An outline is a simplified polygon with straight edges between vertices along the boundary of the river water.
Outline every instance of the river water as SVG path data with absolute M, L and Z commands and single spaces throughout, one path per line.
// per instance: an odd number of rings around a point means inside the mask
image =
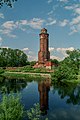
M 50 120 L 80 120 L 80 87 L 79 83 L 78 85 L 66 83 L 61 83 L 61 82 L 53 84 L 51 84 L 51 80 L 46 78 L 42 81 L 37 82 L 39 81 L 38 80 L 36 81 L 32 80 L 30 81 L 23 80 L 9 79 L 2 79 L 2 81 L 0 83 L 0 99 L 1 97 L 2 92 L 5 92 L 10 93 L 10 91 L 14 91 L 12 92 L 17 93 L 17 90 L 20 94 L 21 92 L 22 99 L 21 97 L 21 101 L 25 108 L 27 110 L 34 106 L 35 103 L 40 103 L 40 109 L 43 113 L 44 110 L 44 114 L 43 114 L 44 118 L 46 117 Z

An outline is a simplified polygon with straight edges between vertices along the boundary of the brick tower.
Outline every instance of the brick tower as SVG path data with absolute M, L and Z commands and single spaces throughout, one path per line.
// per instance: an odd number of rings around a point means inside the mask
M 39 34 L 40 38 L 40 49 L 38 53 L 38 63 L 40 64 L 44 64 L 48 61 L 50 60 L 50 54 L 48 46 L 49 46 L 49 40 L 48 42 L 49 34 L 47 33 L 47 29 L 43 28 L 42 30 L 41 28 L 41 33 Z

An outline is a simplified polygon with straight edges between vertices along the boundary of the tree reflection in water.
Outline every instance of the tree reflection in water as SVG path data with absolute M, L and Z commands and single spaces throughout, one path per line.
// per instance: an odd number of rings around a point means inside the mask
M 8 93 L 9 95 L 10 92 L 17 93 L 18 92 L 27 86 L 27 81 L 22 79 L 13 79 L 9 78 L 11 79 L 7 78 L 9 79 L 5 78 L 1 78 L 0 81 L 0 93 Z
M 57 96 L 58 95 L 54 93 L 57 92 L 58 92 L 58 94 L 62 100 L 63 99 L 66 98 L 65 100 L 67 104 L 80 105 L 80 84 L 74 83 L 76 84 L 64 82 L 56 82 L 58 83 L 54 83 L 53 86 L 53 93 Z M 0 93 L 10 93 L 12 91 L 14 93 L 20 92 L 21 91 L 25 88 L 26 88 L 28 80 L 22 79 L 13 79 L 9 78 L 11 79 L 1 78 L 0 76 Z M 48 102 L 49 100 L 49 94 L 51 84 L 51 80 L 49 79 L 45 79 L 47 80 L 39 81 L 38 84 L 38 91 L 36 91 L 36 94 L 39 90 L 39 94 L 40 98 L 39 96 L 40 106 L 40 110 L 42 111 L 42 115 L 46 115 L 49 108 Z M 32 94 L 33 91 L 30 90 L 32 90 L 30 86 L 28 89 L 27 95 L 30 96 L 28 95 Z M 53 95 L 51 91 L 51 94 L 50 95 L 53 96 L 52 98 L 51 98 L 52 100 L 50 102 L 52 101 L 55 102 L 53 98 L 54 97 Z M 52 102 L 52 105 L 50 107 L 54 106 Z M 34 98 L 36 97 L 35 93 L 33 94 L 35 95 Z M 31 95 L 29 98 L 31 99 Z M 27 94 L 25 93 L 24 93 L 25 95 Z M 31 93 L 28 92 L 30 91 Z M 56 107 L 55 109 L 57 109 Z M 30 83 L 30 80 L 29 81 Z M 26 103 L 27 105 L 27 102 Z
M 51 82 L 51 80 L 49 79 L 45 79 L 47 80 L 40 81 L 38 84 L 38 89 L 40 97 L 40 108 L 42 115 L 46 115 L 47 113 L 48 108 L 49 109 L 48 105 L 49 93 Z
M 66 103 L 68 104 L 72 103 L 73 105 L 80 104 L 80 84 L 76 84 L 75 82 L 75 84 L 71 83 L 60 82 L 56 82 L 58 83 L 53 84 L 54 91 L 58 91 L 58 95 L 62 98 L 60 99 L 65 99 L 63 98 L 67 97 Z

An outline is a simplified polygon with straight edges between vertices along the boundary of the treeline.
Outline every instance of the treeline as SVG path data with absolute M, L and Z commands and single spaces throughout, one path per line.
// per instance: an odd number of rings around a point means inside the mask
M 22 51 L 18 49 L 14 49 L 14 50 L 10 48 L 0 48 L 0 67 L 14 67 L 25 66 L 27 62 L 27 55 Z
M 52 75 L 53 80 L 58 80 L 56 81 L 65 80 L 69 80 L 78 79 L 78 75 L 80 74 L 80 50 L 78 49 L 79 50 L 67 51 L 65 52 L 68 54 L 68 58 L 67 56 L 63 61 L 60 62 L 58 67 L 57 67 Z

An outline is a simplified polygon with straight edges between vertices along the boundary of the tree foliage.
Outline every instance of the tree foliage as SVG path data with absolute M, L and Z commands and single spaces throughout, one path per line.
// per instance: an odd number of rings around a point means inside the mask
M 29 109 L 29 111 L 28 109 L 26 113 L 27 113 L 28 120 L 48 120 L 48 118 L 45 118 L 41 116 L 41 112 L 39 103 L 35 104 L 34 103 L 34 107 Z
M 75 63 L 78 69 L 80 68 L 80 50 L 78 49 L 79 50 L 69 51 L 70 50 L 66 51 L 69 56 L 69 58 L 72 59 L 70 60 L 74 62 L 74 65 Z
M 76 82 L 74 85 L 73 81 L 71 84 L 67 82 L 63 81 L 65 82 L 60 82 L 62 81 L 58 82 L 57 82 L 54 84 L 53 85 L 54 88 L 53 93 L 55 93 L 57 89 L 58 94 L 62 100 L 63 99 L 66 98 L 66 102 L 67 104 L 71 104 L 75 105 L 80 104 L 80 87 Z
M 0 104 L 0 120 L 21 120 L 23 116 L 23 107 L 20 103 L 20 97 L 19 96 L 15 96 L 12 94 L 8 95 L 10 96 L 6 95 L 3 95 L 3 98 L 1 103 Z
M 0 67 L 15 67 L 22 66 L 26 65 L 27 59 L 27 55 L 22 51 L 18 49 L 14 49 L 14 50 L 10 48 L 6 49 L 8 48 L 0 48 Z
M 51 59 L 50 61 L 56 65 L 60 64 L 58 63 L 60 62 L 56 59 Z
M 1 7 L 5 4 L 10 7 L 12 7 L 13 3 L 18 0 L 0 0 L 0 7 Z
M 68 80 L 73 79 L 77 79 L 77 76 L 79 72 L 80 66 L 80 50 L 75 50 L 73 51 L 67 51 L 68 57 L 67 57 L 62 61 L 61 61 L 59 66 L 58 67 L 55 71 L 53 75 L 52 75 L 54 80 L 62 80 L 67 79 Z

